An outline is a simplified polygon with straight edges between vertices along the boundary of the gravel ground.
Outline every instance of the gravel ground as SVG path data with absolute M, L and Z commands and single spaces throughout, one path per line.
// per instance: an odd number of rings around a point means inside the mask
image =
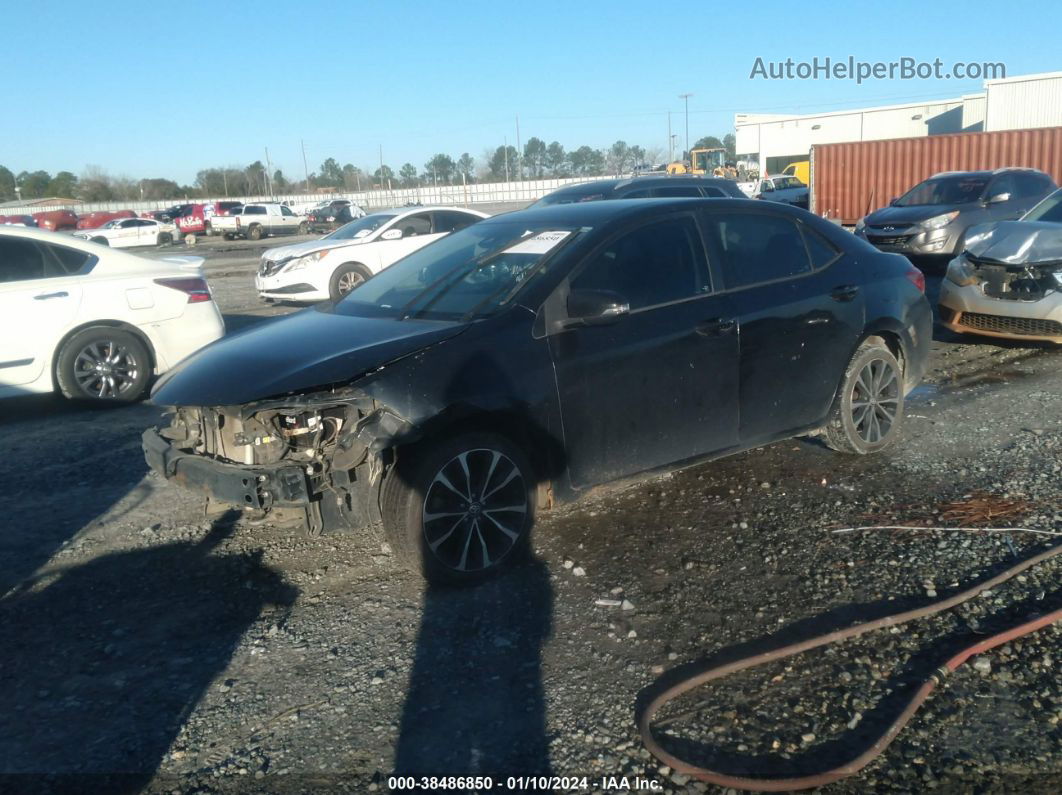
M 240 516 L 206 517 L 196 499 L 145 471 L 138 434 L 159 415 L 153 406 L 91 411 L 48 398 L 16 399 L 1 407 L 0 498 L 0 791 L 385 791 L 388 775 L 587 776 L 590 791 L 605 791 L 602 776 L 639 777 L 674 792 L 715 791 L 661 766 L 642 748 L 634 726 L 634 706 L 677 671 L 945 596 L 1057 539 L 1039 535 L 924 531 L 834 533 L 835 529 L 864 524 L 940 523 L 948 505 L 988 495 L 1021 509 L 1005 522 L 1062 533 L 1062 351 L 960 340 L 940 330 L 928 381 L 908 401 L 905 440 L 886 455 L 863 459 L 838 456 L 813 439 L 789 441 L 650 480 L 601 489 L 582 503 L 540 516 L 533 562 L 475 590 L 431 590 L 397 565 L 381 540 L 359 534 L 307 538 L 299 528 L 252 524 Z M 1061 563 L 1051 561 L 954 611 L 794 657 L 702 689 L 661 714 L 692 713 L 668 725 L 665 742 L 692 761 L 740 771 L 804 772 L 838 763 L 888 724 L 904 693 L 967 641 L 1017 618 L 1059 607 Z M 1062 786 L 1062 629 L 1055 625 L 971 661 L 943 683 L 886 752 L 860 774 L 823 789 L 833 792 L 1057 792 Z M 231 330 L 292 310 L 259 305 L 246 283 L 262 244 L 209 242 L 199 248 Z

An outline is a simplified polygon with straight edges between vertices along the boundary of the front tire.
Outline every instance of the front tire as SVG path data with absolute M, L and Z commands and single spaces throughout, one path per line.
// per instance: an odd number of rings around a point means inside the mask
M 157 237 L 157 246 L 162 247 L 167 246 L 172 244 L 173 240 L 171 233 L 162 232 Z
M 97 237 L 99 236 L 91 238 L 91 242 L 97 243 L 97 244 L 105 246 L 109 246 L 109 240 L 104 237 Z
M 398 558 L 408 567 L 420 571 L 428 581 L 439 584 L 466 585 L 477 583 L 496 575 L 527 553 L 534 516 L 535 483 L 531 466 L 522 452 L 506 438 L 492 433 L 468 433 L 418 447 L 414 453 L 401 454 L 382 486 L 381 504 L 385 531 Z
M 359 263 L 345 263 L 337 268 L 333 273 L 329 283 L 329 293 L 332 301 L 338 301 L 369 279 L 372 275 L 368 269 Z
M 93 327 L 78 332 L 63 345 L 57 356 L 56 377 L 61 393 L 69 399 L 105 403 L 126 403 L 138 401 L 145 396 L 150 382 L 152 367 L 148 349 L 140 339 L 128 331 L 110 327 Z
M 898 438 L 903 424 L 904 396 L 904 375 L 899 361 L 879 338 L 867 340 L 859 347 L 849 363 L 834 401 L 824 435 L 828 446 L 837 451 L 861 455 L 878 452 L 888 447 Z
M 305 222 L 301 222 L 298 227 L 297 234 L 304 235 L 308 234 L 309 230 L 308 224 Z

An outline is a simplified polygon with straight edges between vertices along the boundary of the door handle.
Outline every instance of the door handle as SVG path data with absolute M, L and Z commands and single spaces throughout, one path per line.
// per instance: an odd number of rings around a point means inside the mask
M 41 294 L 34 296 L 34 300 L 47 300 L 55 298 L 62 298 L 69 297 L 68 292 L 64 291 L 60 291 L 51 293 Z
M 835 288 L 831 291 L 830 296 L 833 300 L 840 302 L 847 302 L 852 300 L 858 295 L 859 287 L 855 285 L 843 285 Z
M 704 322 L 697 326 L 696 333 L 702 336 L 718 336 L 728 334 L 736 330 L 737 324 L 735 319 L 714 318 Z

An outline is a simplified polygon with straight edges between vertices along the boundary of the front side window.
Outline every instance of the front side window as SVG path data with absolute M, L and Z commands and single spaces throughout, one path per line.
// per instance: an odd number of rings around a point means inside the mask
M 1029 211 L 1022 219 L 1026 221 L 1036 221 L 1056 223 L 1062 223 L 1062 190 L 1056 190 Z
M 654 197 L 665 198 L 690 197 L 695 197 L 700 198 L 702 194 L 699 188 L 691 186 L 662 187 L 654 190 Z
M 393 219 L 396 214 L 392 213 L 375 213 L 361 217 L 344 225 L 327 235 L 323 239 L 338 240 L 359 239 L 367 236 L 384 224 Z
M 281 205 L 280 209 L 282 215 L 287 216 L 292 216 L 295 214 L 286 206 Z
M 421 235 L 426 235 L 431 234 L 431 221 L 428 213 L 420 213 L 407 216 L 397 221 L 394 227 L 402 231 L 403 238 Z
M 708 275 L 696 226 L 692 218 L 675 218 L 649 224 L 619 237 L 593 254 L 590 261 L 570 280 L 570 290 L 603 290 L 617 293 L 628 302 L 632 311 L 685 299 L 705 293 L 708 289 Z
M 709 224 L 721 253 L 721 264 L 727 289 L 735 289 L 796 276 L 810 272 L 811 267 L 803 239 L 795 222 L 788 218 L 765 213 L 741 212 L 714 212 L 708 215 Z

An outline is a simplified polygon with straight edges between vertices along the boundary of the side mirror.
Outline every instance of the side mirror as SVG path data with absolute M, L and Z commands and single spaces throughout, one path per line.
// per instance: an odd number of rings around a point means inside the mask
M 569 295 L 567 301 L 568 318 L 564 325 L 564 328 L 597 325 L 607 325 L 630 313 L 630 306 L 626 299 L 617 293 L 605 290 L 573 290 Z
M 403 236 L 402 230 L 395 228 L 385 231 L 381 236 L 381 240 L 394 240 L 401 239 Z
M 1011 193 L 1006 192 L 993 195 L 986 200 L 986 205 L 996 204 L 1008 201 L 1011 199 Z

